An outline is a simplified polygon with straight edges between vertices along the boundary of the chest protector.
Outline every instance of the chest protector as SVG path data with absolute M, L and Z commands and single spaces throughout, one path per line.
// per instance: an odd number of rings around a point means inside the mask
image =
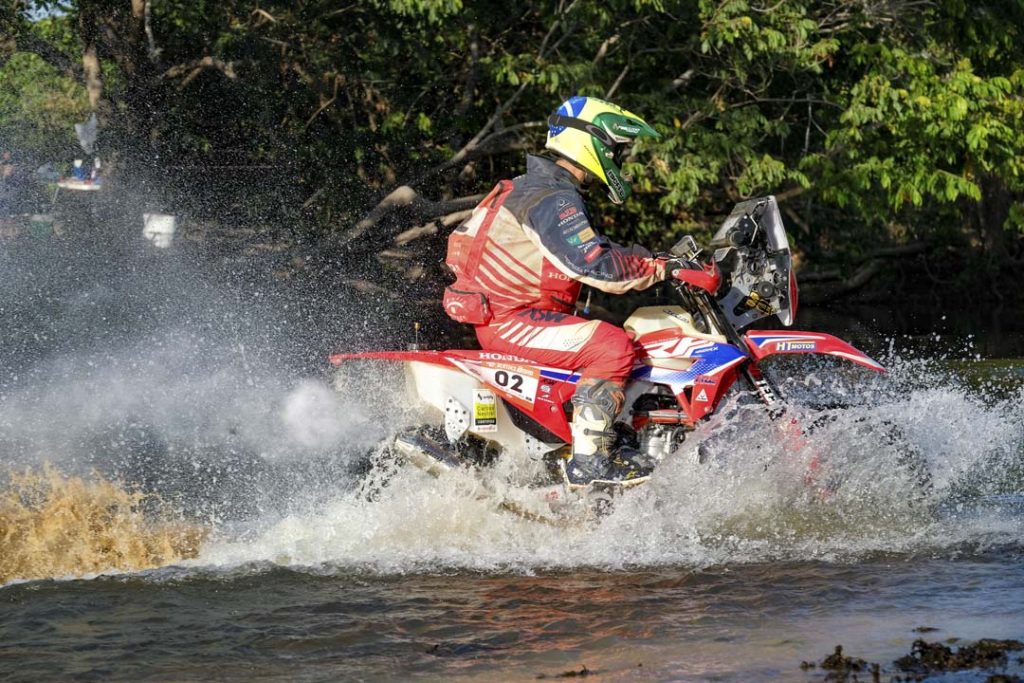
M 478 281 L 478 270 L 491 227 L 498 212 L 513 187 L 512 180 L 501 180 L 480 203 L 477 207 L 486 211 L 475 231 L 469 228 L 472 217 L 449 236 L 446 263 L 456 276 L 456 282 L 444 289 L 443 308 L 451 318 L 459 322 L 475 325 L 485 325 L 492 321 L 493 315 L 486 293 L 487 288 Z

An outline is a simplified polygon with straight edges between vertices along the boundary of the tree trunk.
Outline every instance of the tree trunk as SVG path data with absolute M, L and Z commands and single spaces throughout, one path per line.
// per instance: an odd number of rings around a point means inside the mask
M 1009 191 L 1001 180 L 993 176 L 985 176 L 981 181 L 982 197 L 977 206 L 976 218 L 979 222 L 979 232 L 982 236 L 985 250 L 989 263 L 996 268 L 1006 263 L 1010 257 L 1006 239 L 1006 231 L 1004 226 L 1008 218 L 1012 199 Z
M 79 32 L 83 45 L 82 61 L 85 85 L 92 110 L 98 113 L 102 125 L 106 116 L 105 107 L 101 106 L 103 102 L 103 85 L 101 67 L 97 49 L 97 41 L 98 33 L 96 9 L 91 3 L 82 3 L 79 14 Z

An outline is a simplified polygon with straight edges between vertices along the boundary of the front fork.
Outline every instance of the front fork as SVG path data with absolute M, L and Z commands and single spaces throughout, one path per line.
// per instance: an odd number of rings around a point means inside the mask
M 785 412 L 785 408 L 782 402 L 780 393 L 771 380 L 765 376 L 753 362 L 747 362 L 741 372 L 767 409 L 771 418 L 775 419 L 781 417 Z
M 772 421 L 783 417 L 780 427 L 787 450 L 797 452 L 810 448 L 810 443 L 796 417 L 785 418 L 786 409 L 780 393 L 773 382 L 763 374 L 758 366 L 751 362 L 746 364 L 741 373 L 765 406 Z M 817 489 L 821 498 L 826 499 L 832 496 L 833 488 L 828 482 L 821 483 L 821 459 L 817 449 L 813 449 L 807 461 L 807 469 L 804 475 L 804 483 Z

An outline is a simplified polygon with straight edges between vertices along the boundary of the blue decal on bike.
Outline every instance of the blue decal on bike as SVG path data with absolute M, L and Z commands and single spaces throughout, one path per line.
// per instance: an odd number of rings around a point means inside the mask
M 674 389 L 692 385 L 698 376 L 714 376 L 738 364 L 749 357 L 732 345 L 716 343 L 693 351 L 692 356 L 696 361 L 688 368 L 680 370 L 643 365 L 636 368 L 631 375 L 632 379 L 668 385 Z
M 578 373 L 568 372 L 569 371 L 564 372 L 553 370 L 542 369 L 540 372 L 541 377 L 573 383 L 576 383 L 579 379 L 580 375 Z

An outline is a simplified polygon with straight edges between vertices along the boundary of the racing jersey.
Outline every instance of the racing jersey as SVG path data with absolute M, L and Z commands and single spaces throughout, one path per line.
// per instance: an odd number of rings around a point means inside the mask
M 550 160 L 532 155 L 527 157 L 527 173 L 512 180 L 513 186 L 487 226 L 488 206 L 486 201 L 476 208 L 470 218 L 455 230 L 449 240 L 474 239 L 483 223 L 485 243 L 472 257 L 476 261 L 468 271 L 475 273 L 473 286 L 485 294 L 495 318 L 528 307 L 567 313 L 573 310 L 583 284 L 615 294 L 648 287 L 664 279 L 664 267 L 645 248 L 620 246 L 598 233 L 584 204 L 573 174 Z

